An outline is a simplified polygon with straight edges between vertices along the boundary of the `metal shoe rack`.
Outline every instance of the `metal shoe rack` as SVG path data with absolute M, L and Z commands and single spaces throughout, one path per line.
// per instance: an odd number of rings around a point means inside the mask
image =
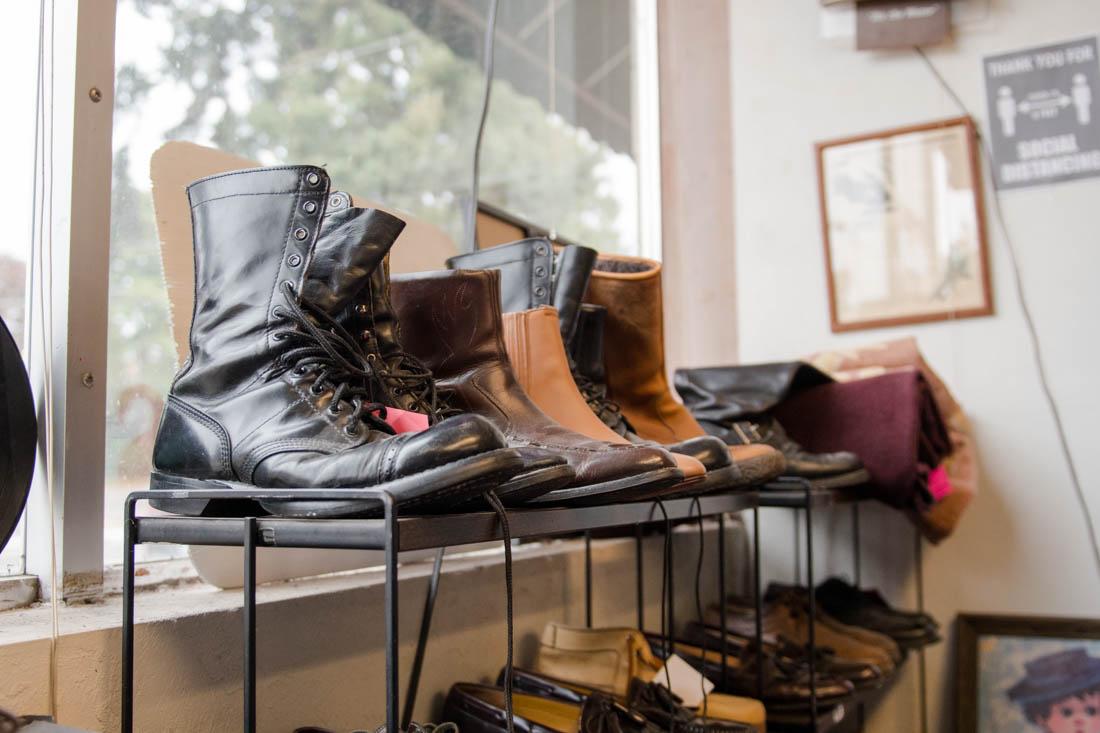
M 365 489 L 230 489 L 172 492 L 175 499 L 252 499 L 375 500 L 381 504 L 383 516 L 377 519 L 293 519 L 269 517 L 201 518 L 137 515 L 137 502 L 164 496 L 164 492 L 133 492 L 125 500 L 121 718 L 121 731 L 131 733 L 134 729 L 135 546 L 148 543 L 243 547 L 243 732 L 256 731 L 256 551 L 258 547 L 383 550 L 385 565 L 384 603 L 386 639 L 386 731 L 406 730 L 412 717 L 445 548 L 502 539 L 502 528 L 495 512 L 400 517 L 389 493 Z M 813 510 L 834 503 L 838 494 L 809 481 L 782 481 L 759 491 L 743 491 L 664 501 L 660 508 L 653 501 L 578 508 L 513 509 L 507 514 L 512 539 L 528 539 L 585 534 L 585 608 L 588 625 L 592 622 L 590 532 L 612 528 L 635 528 L 638 628 L 644 630 L 643 600 L 642 528 L 716 516 L 718 521 L 718 598 L 726 598 L 725 567 L 725 515 L 752 510 L 757 642 L 762 637 L 761 563 L 759 509 L 766 506 L 805 510 L 805 555 L 809 586 L 813 587 Z M 398 655 L 398 552 L 437 549 L 401 719 Z M 780 716 L 769 712 L 769 726 L 824 732 L 851 717 L 863 703 L 859 696 L 821 712 L 815 695 L 811 695 L 809 714 Z M 814 598 L 810 592 L 809 646 L 814 645 Z M 723 603 L 721 649 L 728 650 Z M 762 668 L 758 665 L 758 693 L 763 689 Z M 815 655 L 808 655 L 812 680 Z M 726 656 L 723 652 L 722 675 L 726 674 Z

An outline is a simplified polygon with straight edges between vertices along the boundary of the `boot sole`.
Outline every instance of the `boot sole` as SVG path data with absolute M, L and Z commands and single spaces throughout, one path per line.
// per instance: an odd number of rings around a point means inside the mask
M 683 490 L 671 495 L 667 498 L 684 498 L 726 491 L 743 490 L 752 485 L 745 482 L 740 470 L 736 464 L 709 470 L 699 482 L 690 485 Z
M 496 495 L 506 507 L 515 508 L 549 492 L 568 486 L 575 478 L 574 472 L 566 463 L 558 466 L 552 466 L 527 472 L 514 477 L 503 483 L 495 490 Z M 455 511 L 484 511 L 490 508 L 481 495 L 455 507 Z
M 636 475 L 605 482 L 565 488 L 549 492 L 529 502 L 530 505 L 554 505 L 589 506 L 643 500 L 658 492 L 683 482 L 683 473 L 677 468 L 667 467 Z
M 523 460 L 512 449 L 498 449 L 380 484 L 361 487 L 391 492 L 403 513 L 428 513 L 448 510 L 459 504 L 495 488 L 523 469 Z M 186 516 L 245 516 L 240 513 L 242 503 L 258 504 L 263 510 L 260 514 L 298 518 L 324 518 L 377 517 L 383 514 L 382 502 L 371 500 L 264 500 L 257 502 L 245 500 L 169 499 L 150 499 L 150 505 L 159 510 Z M 258 487 L 237 482 L 184 477 L 154 472 L 151 479 L 150 490 L 176 491 L 194 489 L 254 489 Z M 222 513 L 233 509 L 237 514 Z

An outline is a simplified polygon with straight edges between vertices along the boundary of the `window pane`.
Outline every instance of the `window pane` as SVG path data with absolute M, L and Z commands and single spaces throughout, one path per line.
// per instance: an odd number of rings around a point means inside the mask
M 31 252 L 33 209 L 34 204 L 32 180 L 35 168 L 34 147 L 29 144 L 8 144 L 5 150 L 5 163 L 14 174 L 0 177 L 0 197 L 5 202 L 7 225 L 12 236 L 0 237 L 0 314 L 24 355 L 27 341 L 25 332 L 28 289 L 28 268 Z M 35 107 L 37 80 L 34 71 L 37 67 L 39 24 L 39 3 L 17 3 L 6 9 L 5 59 L 30 73 L 12 73 L 6 81 L 6 97 L 10 106 L 0 120 L 0 136 L 7 141 L 33 141 L 35 137 Z M 25 526 L 22 521 L 0 554 L 0 576 L 24 573 Z
M 514 0 L 500 4 L 495 50 L 496 79 L 482 153 L 481 198 L 488 203 L 577 242 L 604 250 L 638 253 L 639 179 L 634 93 L 635 26 L 633 0 Z
M 112 217 L 107 445 L 106 561 L 119 562 L 121 501 L 126 492 L 146 485 L 152 448 L 163 399 L 177 365 L 150 191 L 149 156 L 168 139 L 205 144 L 265 164 L 310 163 L 327 165 L 335 185 L 435 223 L 457 240 L 462 238 L 482 86 L 481 50 L 486 0 L 462 0 L 463 15 L 442 14 L 443 3 L 400 0 L 206 0 L 119 0 L 116 40 L 116 91 Z M 524 113 L 541 122 L 545 116 L 532 105 Z

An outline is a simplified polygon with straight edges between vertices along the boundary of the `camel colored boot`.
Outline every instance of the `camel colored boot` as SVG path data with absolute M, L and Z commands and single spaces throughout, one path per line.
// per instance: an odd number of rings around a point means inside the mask
M 608 428 L 591 409 L 574 382 L 559 331 L 559 316 L 555 308 L 543 306 L 535 309 L 503 314 L 503 335 L 505 347 L 515 375 L 521 387 L 539 408 L 558 423 L 592 439 L 630 446 L 630 441 Z M 702 482 L 708 473 L 701 462 L 686 455 L 671 453 L 677 466 L 684 474 L 685 482 L 663 493 L 672 494 Z
M 662 443 L 674 443 L 707 434 L 684 406 L 673 398 L 666 376 L 663 337 L 663 303 L 660 262 L 642 258 L 613 255 L 600 255 L 590 279 L 585 301 L 607 308 L 604 339 L 608 395 L 618 405 L 638 436 Z M 775 478 L 783 472 L 785 463 L 782 453 L 767 445 L 730 446 L 730 453 L 746 482 L 757 483 Z

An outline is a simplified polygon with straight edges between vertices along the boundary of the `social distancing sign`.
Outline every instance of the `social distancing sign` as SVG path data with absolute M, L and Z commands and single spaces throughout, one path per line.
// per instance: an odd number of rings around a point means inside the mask
M 996 185 L 1001 189 L 1031 186 L 1090 177 L 1100 176 L 1100 67 L 1097 51 L 1097 38 L 1092 38 L 1034 48 L 988 57 L 984 61 L 989 117 L 989 137 L 992 144 Z

